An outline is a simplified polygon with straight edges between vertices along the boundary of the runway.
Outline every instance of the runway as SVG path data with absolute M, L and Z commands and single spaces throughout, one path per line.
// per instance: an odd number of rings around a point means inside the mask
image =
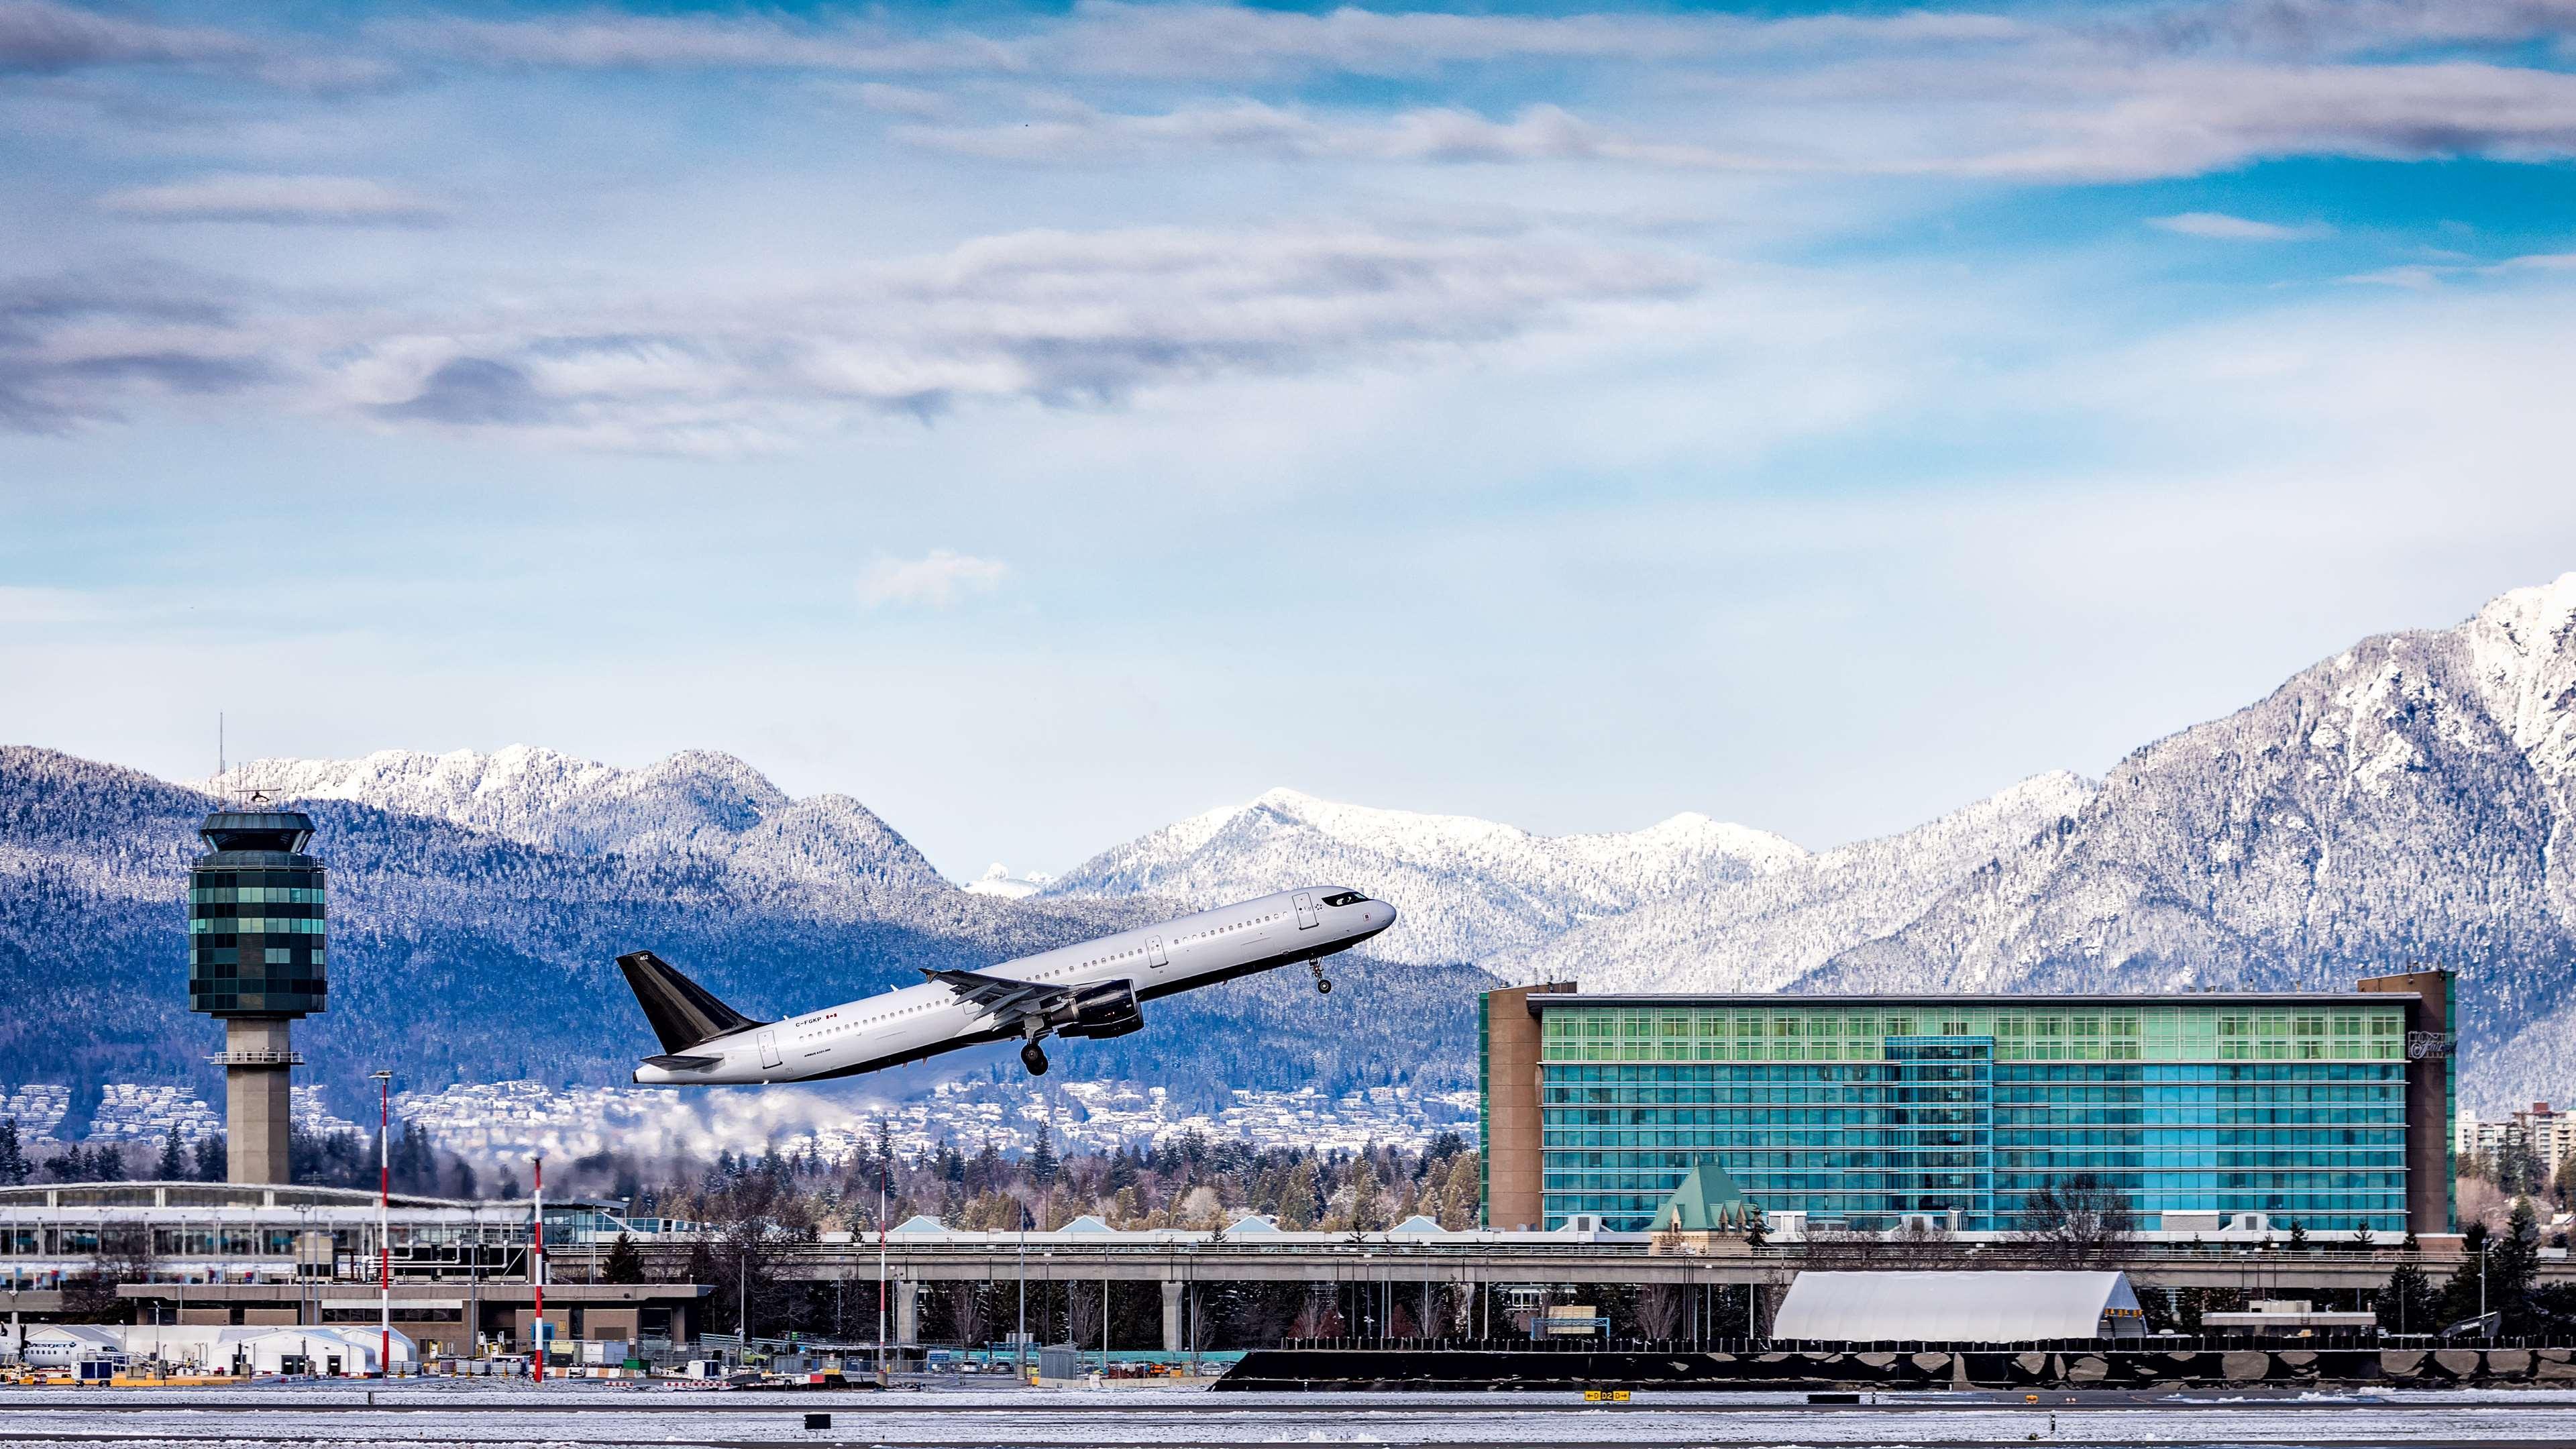
M 2050 1393 L 2034 1404 L 2015 1393 L 1890 1394 L 1866 1405 L 1807 1405 L 1802 1395 L 1642 1392 L 1626 1404 L 1585 1403 L 1575 1394 L 1210 1396 L 1199 1390 L 954 1390 L 768 1393 L 457 1381 L 399 1384 L 369 1390 L 319 1385 L 275 1385 L 209 1390 L 0 1389 L 0 1441 L 181 1449 L 362 1444 L 448 1449 L 514 1449 L 518 1446 L 880 1446 L 913 1449 L 1135 1445 L 1143 1449 L 1236 1449 L 1259 1445 L 1571 1446 L 1581 1449 L 1683 1449 L 1720 1445 L 2023 1446 L 2046 1443 L 2165 1446 L 2276 1445 L 2339 1449 L 2462 1444 L 2576 1448 L 2576 1391 L 2319 1392 L 2279 1397 L 2226 1393 Z M 830 1413 L 830 1430 L 806 1431 L 806 1413 Z

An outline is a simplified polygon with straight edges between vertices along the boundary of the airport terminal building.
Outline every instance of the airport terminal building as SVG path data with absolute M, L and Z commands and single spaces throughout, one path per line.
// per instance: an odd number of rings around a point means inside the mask
M 1811 1225 L 1880 1232 L 1927 1214 L 1974 1234 L 2018 1229 L 2031 1196 L 2050 1182 L 2087 1172 L 2126 1194 L 2144 1229 L 2164 1213 L 2263 1212 L 2321 1233 L 2367 1230 L 2382 1238 L 2452 1231 L 2450 973 L 2429 971 L 2364 980 L 2353 993 L 2132 996 L 1586 996 L 1563 984 L 1487 992 L 1479 1008 L 1486 1225 L 1553 1229 L 1582 1214 L 1613 1230 L 1642 1230 L 1692 1166 L 1714 1160 L 1767 1212 L 1804 1211 Z

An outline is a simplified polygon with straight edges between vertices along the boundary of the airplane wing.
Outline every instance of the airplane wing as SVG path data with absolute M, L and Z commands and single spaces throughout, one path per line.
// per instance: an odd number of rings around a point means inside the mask
M 970 971 L 921 968 L 925 978 L 950 986 L 957 996 L 1006 1027 L 1036 1010 L 1070 994 L 1070 988 L 1044 985 Z

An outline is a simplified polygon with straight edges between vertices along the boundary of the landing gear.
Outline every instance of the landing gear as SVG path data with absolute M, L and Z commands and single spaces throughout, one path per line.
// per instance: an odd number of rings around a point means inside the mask
M 1314 977 L 1316 988 L 1319 993 L 1329 994 L 1334 984 L 1324 976 L 1320 960 L 1309 961 L 1310 970 Z
M 1047 1072 L 1049 1065 L 1048 1059 L 1037 1041 L 1031 1040 L 1023 1046 L 1020 1055 L 1026 1069 L 1032 1076 L 1042 1076 Z

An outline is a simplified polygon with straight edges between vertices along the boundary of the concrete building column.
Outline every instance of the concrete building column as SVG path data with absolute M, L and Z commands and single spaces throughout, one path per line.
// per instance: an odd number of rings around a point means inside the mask
M 225 1064 L 227 1080 L 227 1178 L 235 1184 L 270 1184 L 290 1182 L 288 1149 L 291 1114 L 291 1021 L 280 1018 L 227 1018 L 225 1051 L 217 1060 Z
M 895 1314 L 894 1337 L 897 1344 L 908 1346 L 917 1345 L 919 1340 L 919 1307 L 920 1283 L 909 1279 L 897 1279 L 893 1284 Z
M 1178 1353 L 1185 1347 L 1183 1337 L 1182 1301 L 1184 1284 L 1176 1280 L 1163 1280 L 1160 1285 L 1162 1292 L 1162 1348 L 1167 1353 Z
M 1479 1125 L 1483 1186 L 1480 1223 L 1487 1228 L 1508 1230 L 1543 1227 L 1540 1084 L 1541 1024 L 1527 1001 L 1531 995 L 1575 992 L 1573 983 L 1549 983 L 1483 993 L 1479 1006 L 1484 1047 L 1479 1079 L 1488 1112 Z

